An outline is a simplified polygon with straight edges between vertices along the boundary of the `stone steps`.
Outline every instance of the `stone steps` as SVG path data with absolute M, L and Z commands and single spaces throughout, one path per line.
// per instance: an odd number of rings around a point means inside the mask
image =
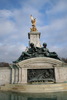
M 27 93 L 41 93 L 50 92 L 54 92 L 67 91 L 67 83 L 61 83 L 63 84 L 58 83 L 60 84 L 46 84 L 36 85 L 22 84 L 9 84 L 1 87 L 1 90 L 8 91 L 18 92 Z

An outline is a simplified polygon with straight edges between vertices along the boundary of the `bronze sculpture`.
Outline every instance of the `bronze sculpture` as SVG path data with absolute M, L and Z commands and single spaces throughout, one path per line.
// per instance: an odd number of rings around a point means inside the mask
M 36 48 L 35 48 L 33 43 L 30 43 L 30 48 L 27 48 L 29 49 L 25 52 L 22 52 L 21 56 L 15 61 L 12 62 L 15 63 L 16 63 L 20 61 L 34 57 L 35 51 L 36 53 Z
M 25 52 L 22 52 L 21 56 L 15 61 L 12 62 L 15 63 L 16 63 L 23 60 L 32 58 L 37 57 L 47 57 L 54 58 L 60 60 L 60 59 L 57 54 L 56 52 L 50 52 L 47 48 L 47 44 L 45 43 L 43 43 L 43 47 L 39 48 L 40 47 L 35 47 L 33 43 L 30 43 L 30 48 L 27 48 L 29 49 Z
M 44 56 L 53 58 L 57 59 L 61 60 L 60 59 L 57 54 L 56 52 L 48 52 L 50 51 L 46 48 L 47 46 L 47 44 L 45 43 L 43 43 L 42 51 L 44 54 Z

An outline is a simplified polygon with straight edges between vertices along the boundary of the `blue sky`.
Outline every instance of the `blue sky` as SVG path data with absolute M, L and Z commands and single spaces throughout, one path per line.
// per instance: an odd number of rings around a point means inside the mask
M 28 44 L 29 40 L 28 39 L 28 32 L 30 32 L 31 25 L 30 18 L 31 13 L 37 20 L 37 28 L 40 33 L 41 31 L 41 39 L 40 37 L 41 45 L 44 42 L 46 42 L 48 47 L 50 51 L 55 51 L 60 57 L 64 57 L 67 58 L 67 0 L 0 0 L 0 62 L 12 62 L 12 61 L 17 59 L 25 49 Z

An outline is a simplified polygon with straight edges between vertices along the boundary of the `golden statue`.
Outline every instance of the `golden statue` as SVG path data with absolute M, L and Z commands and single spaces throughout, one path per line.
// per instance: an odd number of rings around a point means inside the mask
M 36 18 L 33 18 L 32 14 L 30 17 L 31 19 L 32 26 L 35 26 L 36 24 Z
M 31 31 L 37 31 L 36 24 L 36 18 L 33 18 L 32 14 L 30 17 L 32 25 Z

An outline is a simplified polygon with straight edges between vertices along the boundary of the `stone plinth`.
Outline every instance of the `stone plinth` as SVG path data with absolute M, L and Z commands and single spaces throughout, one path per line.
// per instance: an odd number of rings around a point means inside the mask
M 37 47 L 41 47 L 40 40 L 40 35 L 41 33 L 37 31 L 36 32 L 34 31 L 35 32 L 30 32 L 28 33 L 29 43 L 35 43 L 33 44 Z
M 65 70 L 67 70 L 67 68 L 66 67 L 63 67 L 63 62 L 59 60 L 57 60 L 52 58 L 47 58 L 47 57 L 36 57 L 36 58 L 31 58 L 31 59 L 29 59 L 22 61 L 16 64 L 16 66 L 18 66 L 19 68 L 18 71 L 20 70 L 20 73 L 19 72 L 16 73 L 16 71 L 14 72 L 14 75 L 15 75 L 14 77 L 16 76 L 16 78 L 15 80 L 17 83 L 23 83 L 24 84 L 24 83 L 27 83 L 27 78 L 29 77 L 27 76 L 27 71 L 28 69 L 53 69 L 54 70 L 54 74 L 55 74 L 55 82 L 61 82 L 61 81 L 63 82 L 67 80 L 66 78 L 64 78 L 64 75 L 61 76 L 63 77 L 63 80 L 61 78 L 59 78 L 62 73 L 61 71 L 61 69 L 63 69 L 64 68 L 63 72 Z M 66 73 L 65 74 L 67 76 Z M 60 72 L 59 72 L 60 69 Z M 63 73 L 64 74 L 64 72 Z M 17 76 L 16 75 L 17 75 Z M 16 80 L 17 79 L 17 80 Z
M 25 60 L 15 64 L 15 67 L 11 66 L 13 67 L 10 66 L 8 69 L 7 67 L 5 68 L 6 67 L 0 68 L 0 85 L 12 83 L 10 84 L 19 84 L 19 83 L 23 84 L 28 83 L 28 71 L 33 70 L 41 70 L 39 69 L 45 70 L 50 69 L 48 70 L 52 69 L 54 72 L 55 77 L 55 81 L 56 83 L 60 83 L 63 82 L 63 83 L 67 82 L 67 68 L 62 61 L 51 58 L 45 57 L 35 57 L 37 58 L 33 58 Z

